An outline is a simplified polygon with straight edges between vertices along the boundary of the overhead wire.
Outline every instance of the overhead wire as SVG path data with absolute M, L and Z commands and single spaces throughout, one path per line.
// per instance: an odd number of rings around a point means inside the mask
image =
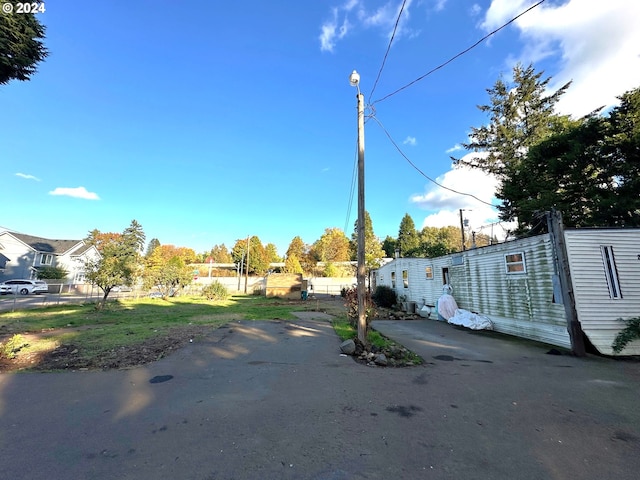
M 358 149 L 357 140 L 356 141 L 355 156 L 351 180 L 349 198 L 347 208 L 347 213 L 345 221 L 345 227 L 343 231 L 346 235 L 350 218 L 354 195 L 357 176 Z
M 383 70 L 395 36 L 400 20 L 406 4 L 406 0 L 404 0 L 399 11 L 394 27 L 393 31 L 388 44 L 387 49 L 385 53 L 380 67 L 371 91 L 369 97 L 368 102 L 370 102 L 379 80 Z
M 372 115 L 369 117 L 374 120 L 378 124 L 392 144 L 404 159 L 419 173 L 428 180 L 437 186 L 456 194 L 470 197 L 484 204 L 496 208 L 493 204 L 485 201 L 470 193 L 461 192 L 441 184 L 424 173 L 419 167 L 414 164 L 398 145 L 384 126 L 376 116 Z
M 495 34 L 515 21 L 522 16 L 545 2 L 547 0 L 541 0 L 525 10 L 498 28 L 489 33 L 472 45 L 426 73 L 391 93 L 371 103 L 372 106 L 385 100 L 393 96 L 418 82 L 452 62 L 463 55 L 467 53 Z

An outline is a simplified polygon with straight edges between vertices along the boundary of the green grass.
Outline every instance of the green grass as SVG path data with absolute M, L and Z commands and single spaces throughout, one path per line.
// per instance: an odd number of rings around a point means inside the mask
M 273 319 L 288 320 L 297 318 L 290 312 L 311 309 L 313 305 L 285 299 L 238 295 L 223 301 L 208 301 L 203 297 L 180 297 L 165 299 L 125 299 L 108 302 L 103 309 L 97 310 L 94 304 L 63 305 L 0 313 L 0 334 L 13 335 L 37 333 L 39 339 L 20 349 L 20 355 L 27 355 L 54 349 L 61 345 L 72 345 L 78 349 L 80 354 L 87 359 L 104 355 L 121 348 L 142 344 L 153 337 L 178 337 L 181 331 L 193 331 L 195 327 L 210 327 L 214 329 L 231 321 L 242 320 L 268 320 Z

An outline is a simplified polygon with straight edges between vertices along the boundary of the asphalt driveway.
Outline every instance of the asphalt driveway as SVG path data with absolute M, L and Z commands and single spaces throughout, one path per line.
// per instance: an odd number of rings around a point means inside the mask
M 297 321 L 236 322 L 152 365 L 122 371 L 0 375 L 0 477 L 15 479 L 334 479 L 428 478 L 433 479 L 636 479 L 640 470 L 640 386 L 639 363 L 591 357 L 583 358 L 546 354 L 550 347 L 482 333 L 464 331 L 436 321 L 375 322 L 373 326 L 419 353 L 427 361 L 423 366 L 393 369 L 363 366 L 339 354 L 339 342 L 326 319 L 308 318 Z

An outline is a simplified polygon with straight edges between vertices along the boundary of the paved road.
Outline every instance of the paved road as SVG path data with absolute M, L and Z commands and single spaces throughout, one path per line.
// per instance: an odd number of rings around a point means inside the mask
M 32 308 L 39 308 L 44 306 L 48 306 L 71 303 L 76 303 L 95 302 L 103 297 L 96 292 L 90 295 L 60 294 L 50 293 L 46 294 L 18 295 L 0 295 L 0 311 L 22 310 Z M 129 298 L 134 295 L 130 292 L 111 292 L 108 298 L 110 300 L 115 300 L 119 298 Z
M 545 354 L 549 349 L 536 344 L 479 333 L 470 333 L 436 321 L 375 322 L 375 327 L 405 343 L 426 358 L 425 366 L 397 369 L 366 367 L 338 353 L 339 342 L 326 320 L 305 318 L 295 322 L 236 322 L 152 365 L 123 371 L 0 375 L 0 477 L 16 480 L 25 479 L 308 479 L 321 480 L 402 478 L 407 479 L 637 479 L 640 468 L 640 383 L 639 364 L 589 357 L 583 359 Z

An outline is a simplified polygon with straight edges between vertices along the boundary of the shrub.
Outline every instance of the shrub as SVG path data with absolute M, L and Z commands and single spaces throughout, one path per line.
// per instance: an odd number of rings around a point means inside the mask
M 202 293 L 208 300 L 218 301 L 221 300 L 225 300 L 229 295 L 228 291 L 224 285 L 216 281 L 203 288 Z
M 64 279 L 68 276 L 68 271 L 60 267 L 44 266 L 39 268 L 38 273 L 38 279 Z
M 392 308 L 397 302 L 397 295 L 394 289 L 388 286 L 382 285 L 377 286 L 372 298 L 376 305 L 383 308 Z
M 347 308 L 347 314 L 350 324 L 357 329 L 358 319 L 358 303 L 357 288 L 355 287 L 344 290 L 345 305 Z M 370 294 L 368 291 L 365 295 L 365 315 L 367 327 L 372 319 L 376 317 L 376 310 Z
M 626 327 L 617 334 L 612 345 L 612 350 L 616 353 L 620 353 L 627 345 L 627 344 L 636 339 L 640 339 L 640 317 L 635 317 L 625 320 L 619 318 L 618 320 L 626 323 Z

